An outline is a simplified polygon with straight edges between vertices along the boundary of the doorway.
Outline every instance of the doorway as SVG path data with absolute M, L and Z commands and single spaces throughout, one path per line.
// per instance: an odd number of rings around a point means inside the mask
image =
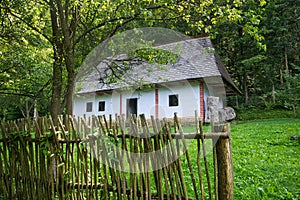
M 129 118 L 131 114 L 135 114 L 137 117 L 137 100 L 139 99 L 135 98 L 129 98 L 131 99 L 127 99 L 127 114 L 126 112 L 127 119 Z

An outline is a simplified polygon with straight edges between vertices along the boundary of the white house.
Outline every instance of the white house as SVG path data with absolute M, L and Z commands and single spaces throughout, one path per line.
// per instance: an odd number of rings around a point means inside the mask
M 130 68 L 118 81 L 111 83 L 106 82 L 101 79 L 105 73 L 105 66 L 101 63 L 93 70 L 89 71 L 84 78 L 76 82 L 76 93 L 74 97 L 74 115 L 78 116 L 87 115 L 120 115 L 125 114 L 127 118 L 131 113 L 136 114 L 145 114 L 148 119 L 152 115 L 159 119 L 165 117 L 171 118 L 176 111 L 180 117 L 193 118 L 196 109 L 202 118 L 205 116 L 205 102 L 207 96 L 220 96 L 220 107 L 223 106 L 226 95 L 237 93 L 238 91 L 219 58 L 215 53 L 209 37 L 205 37 L 189 39 L 159 46 L 157 48 L 175 52 L 178 56 L 176 62 L 161 66 L 144 62 L 137 62 L 131 63 Z M 119 56 L 115 61 L 119 66 L 123 65 Z

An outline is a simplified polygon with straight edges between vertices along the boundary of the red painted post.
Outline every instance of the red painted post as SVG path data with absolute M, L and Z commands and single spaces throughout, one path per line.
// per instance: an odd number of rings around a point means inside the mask
M 204 87 L 203 82 L 200 82 L 199 88 L 200 92 L 200 97 L 199 95 L 200 99 L 200 116 L 201 120 L 203 120 L 205 115 L 204 114 Z
M 155 117 L 158 118 L 159 116 L 159 99 L 158 92 L 158 88 L 156 85 L 155 90 Z

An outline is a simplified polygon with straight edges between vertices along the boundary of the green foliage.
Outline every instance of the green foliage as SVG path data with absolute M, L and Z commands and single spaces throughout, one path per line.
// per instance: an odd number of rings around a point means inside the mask
M 282 85 L 277 95 L 279 97 L 279 101 L 287 108 L 289 108 L 293 109 L 294 113 L 294 116 L 297 117 L 297 109 L 300 102 L 300 67 L 298 66 L 293 65 L 294 70 L 290 72 L 285 74 L 285 76 L 284 76 L 286 80 L 285 84 Z
M 0 55 L 0 118 L 9 119 L 32 116 L 34 107 L 37 107 L 44 115 L 47 111 L 49 104 L 48 100 L 51 94 L 49 86 L 52 72 L 51 65 L 52 60 L 50 56 L 52 51 L 49 41 L 39 34 L 39 30 L 46 29 L 49 25 L 46 20 L 37 20 L 39 16 L 48 17 L 41 4 L 37 4 L 32 1 L 28 2 L 21 0 L 15 1 L 2 1 L 0 6 L 1 18 Z M 29 27 L 21 21 L 25 20 L 31 23 Z M 26 13 L 27 16 L 21 17 L 22 13 Z
M 259 97 L 264 98 L 265 95 L 269 95 L 274 87 L 275 97 L 275 104 L 283 104 L 284 94 L 280 100 L 280 92 L 286 85 L 288 81 L 282 75 L 287 68 L 294 77 L 295 66 L 299 66 L 299 57 L 297 52 L 299 52 L 299 22 L 299 2 L 294 0 L 287 1 L 281 0 L 263 2 L 263 6 L 258 6 L 259 2 L 248 1 L 241 6 L 246 10 L 244 20 L 252 24 L 247 27 L 240 23 L 227 23 L 216 25 L 216 36 L 214 42 L 217 50 L 223 60 L 235 82 L 242 92 L 244 98 L 243 102 L 251 104 L 254 106 L 260 106 L 260 100 L 254 102 L 250 102 L 252 97 Z M 256 45 L 252 39 L 257 37 L 260 44 Z M 258 36 L 253 36 L 251 32 L 257 32 Z M 248 34 L 244 33 L 247 29 Z M 271 99 L 267 104 L 273 101 Z M 264 45 L 263 49 L 261 45 Z
M 142 48 L 138 49 L 128 53 L 127 56 L 131 57 L 136 58 L 136 57 L 146 61 L 151 64 L 159 64 L 163 65 L 168 64 L 175 64 L 177 60 L 178 56 L 178 55 L 170 51 L 156 48 Z
M 260 108 L 262 109 L 254 108 L 252 105 L 251 107 L 247 106 L 249 107 L 245 107 L 242 109 L 236 110 L 237 112 L 237 116 L 236 120 L 241 121 L 259 119 L 264 119 L 283 118 L 293 118 L 294 114 L 292 110 L 282 109 L 275 109 L 277 108 L 272 109 L 268 109 Z M 300 110 L 297 111 L 300 112 Z
M 27 113 L 32 113 L 35 100 L 38 105 L 40 111 L 42 111 L 49 106 L 47 101 L 45 100 L 49 98 L 49 81 L 51 78 L 51 64 L 48 55 L 51 50 L 45 44 L 44 47 L 40 46 L 38 52 L 33 41 L 29 41 L 33 39 L 29 32 L 24 32 L 23 38 L 23 42 L 19 43 L 14 39 L 8 40 L 0 40 L 0 45 L 2 48 L 0 54 L 0 103 L 1 101 L 0 111 L 6 119 L 9 119 L 17 117 L 27 117 Z

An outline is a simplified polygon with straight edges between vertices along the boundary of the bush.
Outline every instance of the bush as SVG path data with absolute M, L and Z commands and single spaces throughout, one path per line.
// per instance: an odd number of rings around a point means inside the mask
M 292 110 L 282 109 L 271 109 L 255 108 L 251 108 L 249 109 L 236 109 L 237 116 L 236 120 L 242 121 L 246 120 L 261 119 L 283 118 L 293 118 L 294 116 L 294 114 Z M 298 113 L 300 112 L 298 108 Z M 299 117 L 300 115 L 298 114 L 298 115 Z

